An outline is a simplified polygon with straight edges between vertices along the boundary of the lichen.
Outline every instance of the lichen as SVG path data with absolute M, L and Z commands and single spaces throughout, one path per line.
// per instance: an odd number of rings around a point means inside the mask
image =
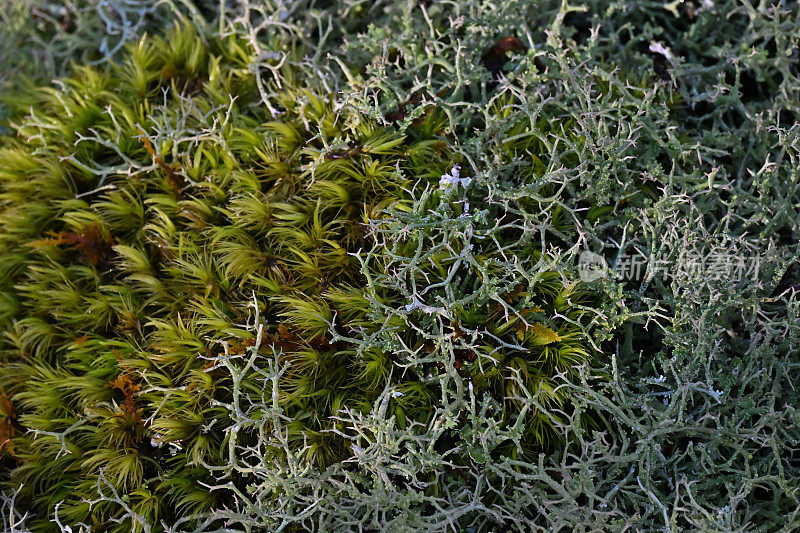
M 4 528 L 146 530 L 505 530 L 798 529 L 798 349 L 798 23 L 794 4 L 693 1 L 656 3 L 592 1 L 584 4 L 506 0 L 407 3 L 350 1 L 158 2 L 159 12 L 106 41 L 112 46 L 160 30 L 169 13 L 200 30 L 200 40 L 185 29 L 109 55 L 100 49 L 107 11 L 125 5 L 134 13 L 148 2 L 82 2 L 73 28 L 0 8 L 1 32 L 11 36 L 3 102 L 17 139 L 4 139 L 0 243 L 0 321 L 4 336 L 0 425 L 4 488 L 0 498 Z M 40 83 L 72 68 L 73 75 L 32 93 L 16 72 L 32 72 Z M 381 154 L 364 153 L 369 141 L 400 143 Z M 581 284 L 581 256 L 602 266 Z M 131 443 L 145 451 L 140 460 L 118 453 Z M 122 63 L 85 69 L 79 64 L 115 58 Z M 13 5 L 54 5 L 48 0 L 13 0 Z M 79 447 L 101 451 L 95 461 Z M 324 183 L 348 181 L 343 191 Z

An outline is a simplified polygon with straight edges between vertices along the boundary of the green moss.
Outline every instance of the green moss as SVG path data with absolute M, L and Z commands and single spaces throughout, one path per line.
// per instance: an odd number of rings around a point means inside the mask
M 132 508 L 152 522 L 202 511 L 220 502 L 198 482 L 208 477 L 203 462 L 214 463 L 226 436 L 211 400 L 230 397 L 230 383 L 205 370 L 208 357 L 221 350 L 214 340 L 238 337 L 237 351 L 253 338 L 245 327 L 249 302 L 258 301 L 275 345 L 285 348 L 294 368 L 285 385 L 286 397 L 305 433 L 324 429 L 328 415 L 343 404 L 362 402 L 383 386 L 380 369 L 357 364 L 331 348 L 326 332 L 333 296 L 361 282 L 353 252 L 364 246 L 363 222 L 396 199 L 409 179 L 436 179 L 450 163 L 441 139 L 384 131 L 355 114 L 335 113 L 332 99 L 289 87 L 272 103 L 281 113 L 272 118 L 261 105 L 244 43 L 231 39 L 205 43 L 187 27 L 179 27 L 165 39 L 146 38 L 132 48 L 122 63 L 103 69 L 80 68 L 57 89 L 43 89 L 35 113 L 19 120 L 18 141 L 9 141 L 2 150 L 2 199 L 0 247 L 7 268 L 3 268 L 3 388 L 14 400 L 13 458 L 17 465 L 9 477 L 40 515 L 42 529 L 60 501 L 59 516 L 68 523 L 107 524 L 120 511 L 107 505 L 88 506 L 100 475 L 129 498 Z M 323 464 L 341 458 L 341 451 L 309 451 L 309 460 Z M 126 522 L 117 531 L 136 527 Z

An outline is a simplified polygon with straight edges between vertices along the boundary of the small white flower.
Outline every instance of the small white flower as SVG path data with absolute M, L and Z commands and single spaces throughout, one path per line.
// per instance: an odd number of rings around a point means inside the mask
M 445 188 L 449 185 L 457 185 L 460 180 L 460 169 L 459 165 L 454 165 L 450 173 L 446 173 L 441 176 L 440 183 L 440 187 Z
M 392 398 L 402 397 L 404 395 L 402 392 L 395 390 L 391 393 Z
M 441 189 L 445 189 L 452 185 L 456 186 L 460 184 L 465 187 L 471 183 L 471 178 L 466 177 L 461 179 L 460 174 L 460 166 L 457 164 L 455 164 L 449 173 L 442 174 L 439 184 Z

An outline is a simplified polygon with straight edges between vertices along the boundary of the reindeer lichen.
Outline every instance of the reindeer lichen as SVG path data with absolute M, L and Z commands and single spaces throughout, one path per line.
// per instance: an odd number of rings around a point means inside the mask
M 792 530 L 800 527 L 798 382 L 799 72 L 800 26 L 795 3 L 729 0 L 666 2 L 464 0 L 457 2 L 210 0 L 13 0 L 0 8 L 2 99 L 3 152 L 0 158 L 0 457 L 0 520 L 6 530 L 262 531 Z M 159 33 L 172 14 L 190 26 L 127 48 L 148 29 Z M 23 73 L 53 85 L 43 92 L 29 92 Z M 581 284 L 585 256 L 603 267 Z

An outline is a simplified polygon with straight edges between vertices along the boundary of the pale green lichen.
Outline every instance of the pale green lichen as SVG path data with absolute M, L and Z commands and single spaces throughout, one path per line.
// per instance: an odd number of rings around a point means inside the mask
M 419 425 L 401 425 L 400 400 L 426 403 L 426 395 L 393 387 L 399 373 L 365 405 L 341 411 L 334 433 L 352 455 L 321 470 L 288 438 L 292 415 L 278 384 L 292 376 L 262 330 L 261 350 L 235 343 L 236 336 L 259 335 L 253 306 L 249 321 L 233 324 L 228 350 L 207 355 L 220 383 L 238 383 L 240 394 L 220 399 L 215 412 L 236 434 L 216 464 L 212 494 L 238 504 L 173 523 L 149 520 L 107 476 L 97 476 L 95 508 L 114 509 L 143 528 L 185 530 L 197 519 L 201 529 L 465 529 L 486 530 L 575 529 L 790 529 L 798 527 L 797 393 L 798 305 L 798 48 L 800 37 L 795 4 L 736 2 L 543 2 L 466 0 L 458 3 L 400 4 L 384 1 L 218 3 L 214 31 L 233 38 L 244 35 L 251 53 L 242 66 L 255 77 L 257 104 L 273 115 L 288 72 L 291 86 L 314 86 L 336 95 L 334 108 L 408 135 L 433 108 L 439 115 L 428 131 L 445 131 L 450 148 L 442 163 L 405 196 L 405 209 L 385 212 L 370 222 L 372 243 L 358 256 L 369 290 L 321 320 L 296 312 L 295 317 L 374 361 L 383 352 L 395 354 L 399 367 L 413 369 L 428 362 L 407 338 L 429 338 L 444 369 L 431 369 L 430 383 L 443 407 Z M 575 277 L 575 261 L 584 250 L 601 253 L 616 270 L 635 252 L 651 266 L 636 280 L 606 279 L 592 286 L 595 303 L 571 321 L 607 355 L 608 367 L 578 369 L 561 387 L 574 409 L 559 416 L 554 433 L 572 445 L 558 452 L 508 459 L 509 443 L 523 436 L 503 421 L 496 392 L 478 387 L 457 352 L 474 336 L 458 334 L 442 313 L 463 313 L 476 322 L 484 302 L 506 302 L 510 319 L 532 302 L 502 299 L 510 282 L 556 276 L 567 283 Z M 491 333 L 473 325 L 476 341 L 494 354 L 513 355 L 516 333 Z M 724 269 L 726 262 L 757 259 L 760 267 L 739 278 Z M 522 393 L 511 414 L 546 406 L 541 395 Z M 441 178 L 455 162 L 470 184 L 440 188 Z M 712 272 L 676 268 L 690 254 L 710 262 Z M 587 432 L 579 414 L 591 411 L 606 431 Z M 178 160 L 185 150 L 162 137 L 163 149 Z M 28 342 L 45 343 L 49 335 L 42 324 Z M 507 380 L 519 392 L 528 386 L 522 373 Z M 504 37 L 509 49 L 499 57 L 488 54 Z M 243 296 L 238 308 L 246 317 L 251 298 Z M 207 325 L 181 323 L 193 335 Z M 5 510 L 22 503 L 8 492 Z M 190 124 L 192 138 L 209 127 Z M 9 234 L 27 231 L 24 224 L 10 225 Z M 479 277 L 487 290 L 470 291 Z M 6 304 L 6 321 L 18 312 Z M 105 164 L 88 173 L 101 178 Z M 372 320 L 355 319 L 366 308 Z M 529 249 L 544 252 L 530 261 Z M 15 254 L 2 258 L 13 267 Z

